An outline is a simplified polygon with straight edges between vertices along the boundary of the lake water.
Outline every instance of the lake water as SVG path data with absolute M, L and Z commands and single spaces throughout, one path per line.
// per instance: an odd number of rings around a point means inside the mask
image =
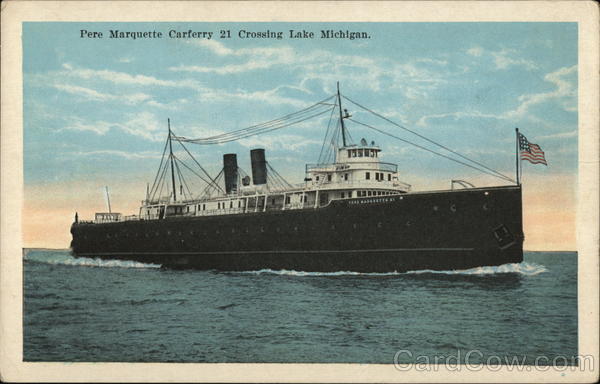
M 402 362 L 411 362 L 419 356 L 463 356 L 474 349 L 469 362 L 484 362 L 491 356 L 519 356 L 531 364 L 536 357 L 544 356 L 551 360 L 558 356 L 570 357 L 577 354 L 577 254 L 573 252 L 526 252 L 523 263 L 458 271 L 378 274 L 332 273 L 325 274 L 288 271 L 264 271 L 233 273 L 205 271 L 173 271 L 142 263 L 72 258 L 67 251 L 25 250 L 24 255 L 24 361 L 138 362 L 339 362 L 392 364 L 398 350 L 411 351 L 398 356 Z

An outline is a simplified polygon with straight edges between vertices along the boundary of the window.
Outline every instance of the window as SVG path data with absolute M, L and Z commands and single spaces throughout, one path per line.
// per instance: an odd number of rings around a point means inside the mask
M 378 151 L 375 151 L 375 156 L 377 159 L 378 155 Z
M 363 157 L 363 151 L 362 149 L 358 149 L 358 157 Z
M 352 156 L 353 158 L 356 157 L 356 150 L 352 150 Z
M 368 196 L 372 196 L 372 191 L 368 191 L 367 194 Z
M 230 208 L 233 208 L 233 203 L 234 202 L 230 201 Z
M 332 180 L 332 175 L 331 174 L 327 174 L 327 180 L 330 181 Z
M 238 208 L 242 207 L 241 206 L 241 200 L 238 200 Z
M 272 200 L 272 205 L 276 205 L 275 204 L 276 201 L 274 197 Z
M 388 174 L 388 181 L 391 181 L 391 174 Z
M 319 176 L 316 176 L 316 181 L 319 181 Z
M 345 173 L 344 176 L 344 180 L 347 181 L 348 179 L 348 173 Z
M 289 204 L 290 202 L 290 196 L 286 196 L 285 199 L 285 204 Z
M 370 180 L 370 172 L 366 172 L 366 176 L 365 174 L 366 180 Z
M 206 210 L 206 204 L 202 204 L 202 210 Z
M 349 159 L 351 156 L 351 150 L 349 150 L 347 151 L 348 157 Z
M 374 150 L 370 150 L 370 157 L 375 157 L 375 151 Z
M 343 192 L 341 192 L 341 198 L 344 199 L 345 197 L 345 193 Z

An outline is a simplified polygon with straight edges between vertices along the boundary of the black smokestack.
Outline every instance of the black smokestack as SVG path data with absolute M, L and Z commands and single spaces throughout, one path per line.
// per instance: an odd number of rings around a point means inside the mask
M 261 185 L 266 184 L 267 180 L 267 172 L 265 156 L 265 149 L 254 149 L 250 151 L 253 185 Z
M 237 158 L 236 154 L 223 154 L 223 162 L 225 185 L 226 193 L 229 193 L 233 191 L 237 191 L 238 187 L 238 171 Z

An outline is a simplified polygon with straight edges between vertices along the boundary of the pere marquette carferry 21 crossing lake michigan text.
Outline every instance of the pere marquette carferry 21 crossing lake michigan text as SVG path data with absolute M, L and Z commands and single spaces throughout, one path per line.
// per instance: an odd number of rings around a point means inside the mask
M 165 38 L 174 39 L 205 39 L 209 40 L 214 38 L 227 39 L 231 38 L 248 39 L 273 39 L 278 40 L 287 39 L 346 39 L 350 40 L 361 39 L 370 39 L 371 35 L 367 32 L 361 31 L 352 31 L 340 29 L 336 30 L 332 29 L 315 31 L 310 31 L 302 29 L 296 30 L 290 29 L 286 31 L 273 31 L 269 30 L 261 31 L 223 29 L 214 31 L 207 31 L 181 30 L 171 29 L 167 31 L 123 31 L 119 30 L 97 31 L 82 29 L 80 31 L 80 38 L 95 39 L 101 39 L 105 38 L 114 39 L 161 39 Z

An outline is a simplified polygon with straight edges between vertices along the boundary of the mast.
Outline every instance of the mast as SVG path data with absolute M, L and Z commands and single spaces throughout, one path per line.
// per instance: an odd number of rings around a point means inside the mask
M 339 88 L 339 82 L 337 82 L 337 94 L 339 110 L 341 126 L 343 145 L 345 148 L 346 144 L 346 140 L 345 127 L 344 120 L 342 112 L 341 98 Z
M 106 195 L 107 199 L 108 208 L 109 212 L 109 214 L 111 213 L 111 209 L 109 193 L 108 186 L 105 186 Z
M 520 185 L 519 174 L 519 158 L 520 160 L 519 151 L 519 146 L 520 148 L 519 141 L 519 132 L 518 128 L 515 128 L 516 136 L 516 179 L 517 185 Z
M 169 141 L 170 158 L 171 168 L 172 184 L 173 192 L 173 199 L 175 203 L 176 201 L 176 190 L 174 172 L 173 156 L 172 147 L 172 134 L 170 126 L 170 120 L 168 117 L 168 121 Z

